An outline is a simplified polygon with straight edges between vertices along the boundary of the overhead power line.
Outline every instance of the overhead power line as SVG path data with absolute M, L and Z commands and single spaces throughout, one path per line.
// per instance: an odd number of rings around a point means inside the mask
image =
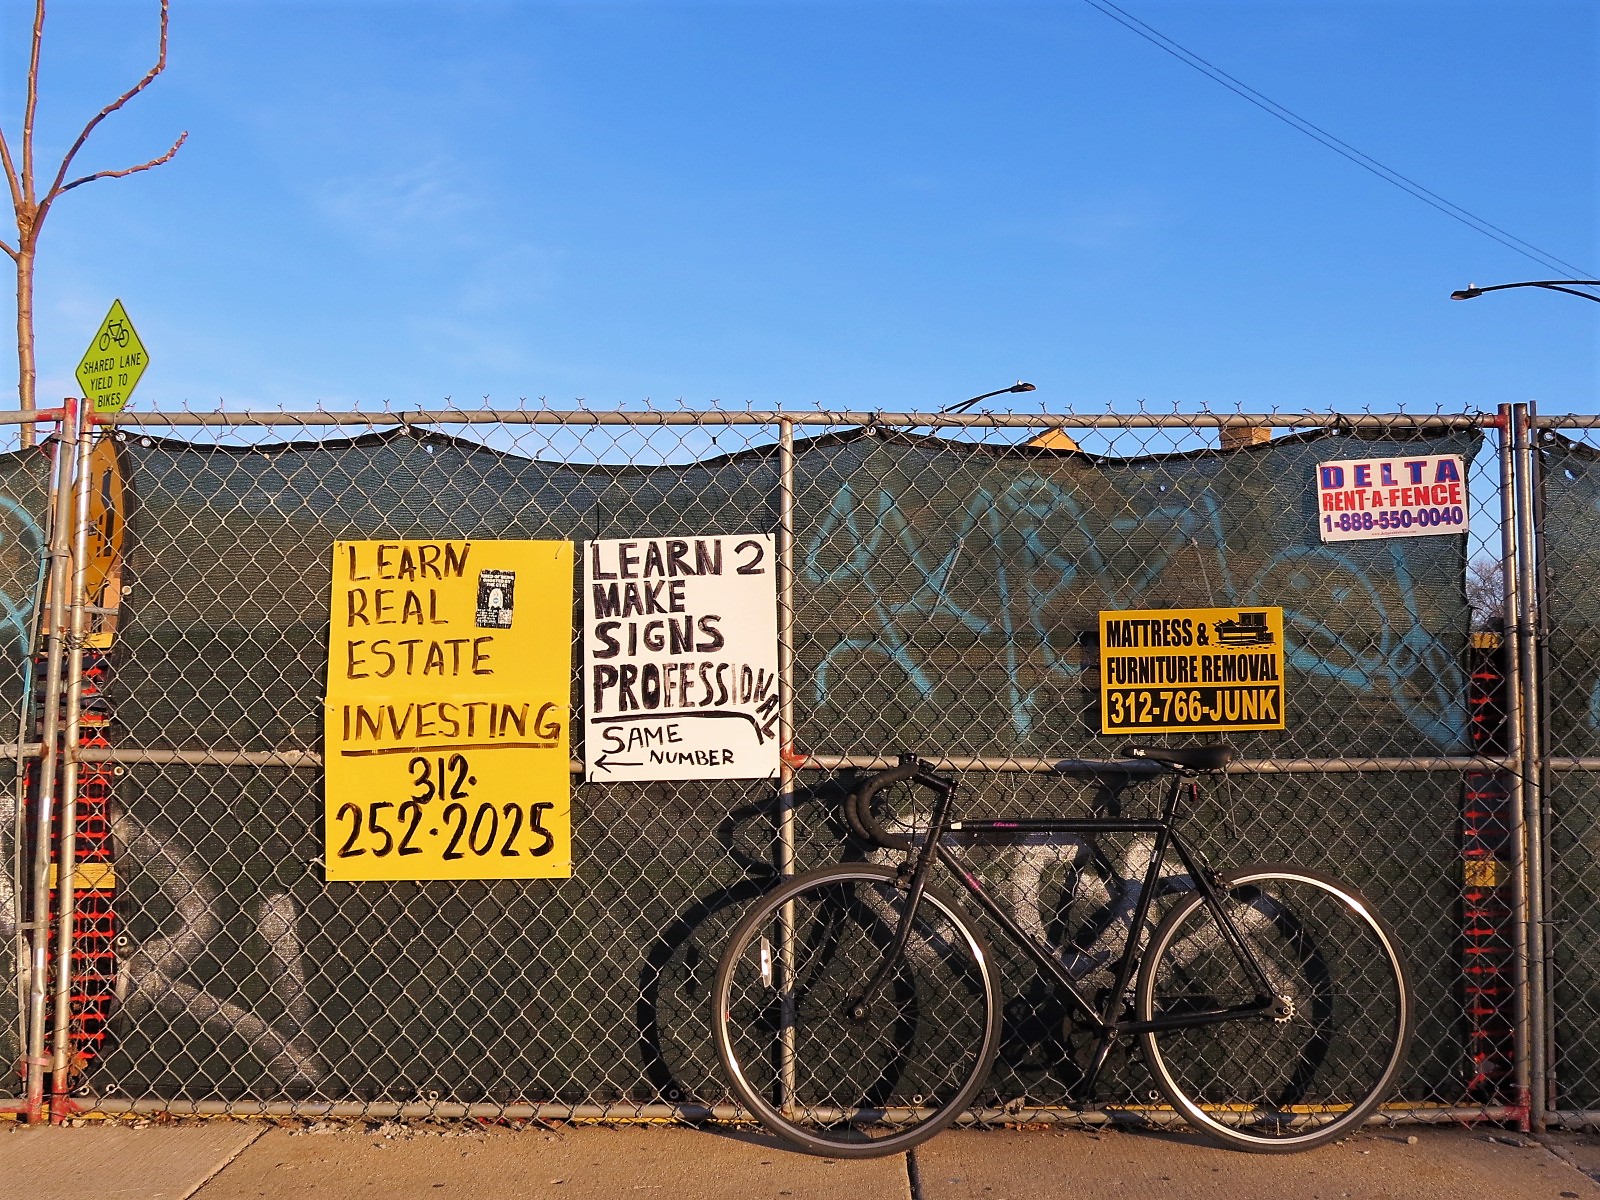
M 1259 92 L 1107 0 L 1084 0 L 1085 3 L 1194 69 L 1299 132 L 1447 216 L 1523 256 L 1547 266 L 1578 275 L 1593 275 L 1592 271 L 1562 259 L 1480 217 L 1386 165 Z

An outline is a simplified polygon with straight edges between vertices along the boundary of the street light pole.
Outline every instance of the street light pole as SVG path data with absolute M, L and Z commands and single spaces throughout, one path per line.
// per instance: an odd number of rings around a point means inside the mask
M 1469 300 L 1491 292 L 1515 288 L 1532 287 L 1564 293 L 1600 303 L 1600 295 L 1578 290 L 1581 286 L 1600 286 L 1600 280 L 1542 280 L 1517 282 L 1481 287 L 1471 283 L 1467 288 L 1452 292 L 1450 298 L 1454 300 Z
M 943 413 L 956 413 L 961 412 L 982 401 L 1001 394 L 1029 392 L 1036 390 L 1035 385 L 1025 382 L 1019 381 L 1014 385 L 979 395 L 940 410 Z

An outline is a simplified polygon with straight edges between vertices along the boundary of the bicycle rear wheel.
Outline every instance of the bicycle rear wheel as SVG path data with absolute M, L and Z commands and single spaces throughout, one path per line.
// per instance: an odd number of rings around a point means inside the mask
M 1198 1130 L 1227 1145 L 1253 1151 L 1281 1152 L 1305 1149 L 1337 1138 L 1359 1127 L 1388 1094 L 1406 1054 L 1412 1019 L 1409 985 L 1396 939 L 1357 892 L 1320 874 L 1291 866 L 1261 865 L 1226 875 L 1220 883 L 1225 907 L 1288 1010 L 1285 1016 L 1267 1015 L 1141 1034 L 1148 1065 L 1165 1096 Z M 1136 985 L 1136 1012 L 1141 1022 L 1252 1002 L 1258 994 L 1201 895 L 1196 892 L 1168 914 L 1153 936 Z
M 736 927 L 717 970 L 712 1017 L 717 1047 L 736 1095 L 770 1130 L 806 1151 L 836 1157 L 868 1157 L 904 1151 L 953 1122 L 970 1103 L 987 1074 L 998 1045 L 1001 1011 L 990 953 L 947 898 L 930 888 L 924 895 L 906 952 L 859 1020 L 846 1013 L 891 948 L 908 896 L 890 867 L 846 863 L 798 876 L 767 895 Z

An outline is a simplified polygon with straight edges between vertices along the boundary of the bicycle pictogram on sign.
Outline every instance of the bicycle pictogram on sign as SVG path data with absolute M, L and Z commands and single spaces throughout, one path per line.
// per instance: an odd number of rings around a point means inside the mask
M 130 339 L 130 328 L 125 319 L 119 319 L 113 320 L 108 317 L 107 321 L 100 333 L 98 340 L 98 349 L 105 352 L 113 343 L 120 348 L 125 347 Z

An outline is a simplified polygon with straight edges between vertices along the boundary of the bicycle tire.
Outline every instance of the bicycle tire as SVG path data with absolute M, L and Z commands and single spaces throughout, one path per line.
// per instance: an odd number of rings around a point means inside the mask
M 998 1048 L 1002 1011 L 991 953 L 946 896 L 931 887 L 925 892 L 903 960 L 872 1000 L 865 1020 L 854 1020 L 844 1011 L 888 953 L 907 895 L 894 869 L 862 863 L 830 866 L 796 877 L 771 892 L 746 915 L 732 933 L 715 978 L 712 1019 L 717 1049 L 737 1099 L 770 1130 L 801 1150 L 831 1157 L 864 1158 L 903 1152 L 949 1125 L 968 1107 L 987 1076 Z M 790 1065 L 790 1085 L 784 1089 L 784 1062 Z
M 1235 925 L 1252 946 L 1275 988 L 1292 1006 L 1287 1017 L 1262 1016 L 1140 1034 L 1146 1062 L 1163 1094 L 1194 1128 L 1226 1146 L 1257 1152 L 1291 1152 L 1330 1142 L 1358 1128 L 1388 1095 L 1408 1049 L 1412 1020 L 1411 988 L 1396 938 L 1372 907 L 1353 889 L 1319 873 L 1286 865 L 1263 864 L 1224 875 L 1218 884 Z M 1154 933 L 1139 974 L 1134 1002 L 1141 1022 L 1212 1005 L 1248 1004 L 1257 995 L 1198 891 L 1171 911 Z

